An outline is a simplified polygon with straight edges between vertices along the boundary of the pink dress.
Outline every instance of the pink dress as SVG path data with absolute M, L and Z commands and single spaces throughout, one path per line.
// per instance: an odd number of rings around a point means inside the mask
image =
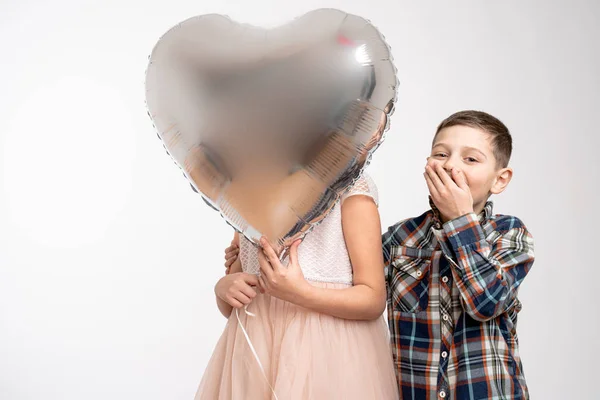
M 196 395 L 195 400 L 329 400 L 333 399 L 354 400 L 393 400 L 399 397 L 390 347 L 388 330 L 383 316 L 373 321 L 346 320 L 311 311 L 268 295 L 259 294 L 247 308 L 249 315 L 241 309 L 239 316 L 265 372 L 266 379 L 239 325 L 235 310 L 232 314 L 208 364 Z M 315 229 L 307 235 L 299 248 L 299 261 L 306 279 L 316 286 L 335 289 L 351 287 L 353 280 L 352 269 L 342 231 L 341 210 L 344 198 L 358 194 L 370 196 L 377 202 L 377 190 L 369 176 L 363 176 Z M 243 271 L 258 275 L 259 267 L 256 248 L 241 236 L 240 253 Z

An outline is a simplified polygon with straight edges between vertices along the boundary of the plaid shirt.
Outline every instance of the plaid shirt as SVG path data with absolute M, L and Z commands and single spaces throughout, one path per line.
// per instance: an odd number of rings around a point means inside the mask
M 441 399 L 464 400 L 497 399 L 530 399 L 519 354 L 516 330 L 517 314 L 522 307 L 517 297 L 518 288 L 533 264 L 533 239 L 521 221 L 515 217 L 492 214 L 493 205 L 489 201 L 481 214 L 469 214 L 441 225 L 437 208 L 430 202 L 432 209 L 419 217 L 403 221 L 389 228 L 383 236 L 383 248 L 388 289 L 388 320 L 399 388 L 403 399 Z

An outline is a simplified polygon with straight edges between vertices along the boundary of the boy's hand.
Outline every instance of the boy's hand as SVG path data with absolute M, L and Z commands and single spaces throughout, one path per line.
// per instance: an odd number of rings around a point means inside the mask
M 432 198 L 434 203 L 439 210 L 445 222 L 452 220 L 473 212 L 473 199 L 464 174 L 463 172 L 455 168 L 451 170 L 452 177 L 444 170 L 440 163 L 428 162 L 426 166 L 424 175 Z

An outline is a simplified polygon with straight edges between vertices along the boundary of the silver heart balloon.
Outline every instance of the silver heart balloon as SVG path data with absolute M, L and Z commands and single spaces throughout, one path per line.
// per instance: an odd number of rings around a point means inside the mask
M 235 22 L 222 15 L 207 15 L 191 18 L 177 25 L 162 36 L 152 51 L 146 75 L 146 102 L 149 114 L 167 151 L 181 168 L 194 189 L 236 229 L 256 244 L 263 234 L 277 247 L 285 247 L 304 235 L 327 215 L 343 192 L 354 183 L 383 139 L 396 98 L 397 78 L 389 47 L 378 30 L 365 19 L 336 10 L 324 9 L 310 12 L 285 25 L 269 30 Z

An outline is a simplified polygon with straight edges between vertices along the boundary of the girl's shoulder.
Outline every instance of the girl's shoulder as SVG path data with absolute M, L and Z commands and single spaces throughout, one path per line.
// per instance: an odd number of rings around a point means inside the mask
M 377 205 L 379 204 L 378 193 L 377 187 L 372 177 L 368 174 L 365 171 L 354 183 L 342 196 L 342 202 L 346 199 L 352 196 L 360 195 L 364 195 L 370 197 L 374 200 Z

